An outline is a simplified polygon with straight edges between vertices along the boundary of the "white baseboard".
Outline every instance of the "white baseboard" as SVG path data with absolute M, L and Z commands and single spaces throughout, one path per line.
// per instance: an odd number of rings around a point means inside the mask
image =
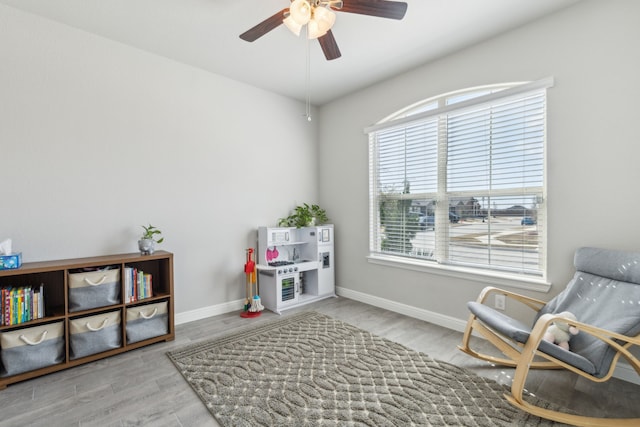
M 407 305 L 386 299 L 340 287 L 336 287 L 336 295 L 359 301 L 364 303 L 425 321 L 453 330 L 460 332 L 464 332 L 467 321 Z M 244 299 L 232 301 L 221 304 L 210 306 L 186 312 L 178 313 L 175 316 L 175 324 L 177 325 L 235 311 L 239 311 L 243 309 Z M 629 382 L 640 385 L 640 378 L 633 368 L 622 360 L 616 367 L 613 377 Z
M 457 331 L 463 332 L 466 325 L 466 321 L 421 309 L 382 298 L 340 287 L 336 287 L 336 295 L 359 301 L 374 306 L 382 308 L 422 320 Z M 239 311 L 243 309 L 244 299 L 237 300 L 184 312 L 176 313 L 175 318 L 175 324 L 177 325 L 235 311 Z
M 362 302 L 374 306 L 382 308 L 422 320 L 450 329 L 463 333 L 466 326 L 466 320 L 459 319 L 400 303 L 345 288 L 337 287 L 336 290 L 337 295 Z
M 244 299 L 238 300 L 201 308 L 198 309 L 180 313 L 176 313 L 175 318 L 175 324 L 177 325 L 194 321 L 234 311 L 240 312 L 243 308 L 244 304 Z
M 382 308 L 422 320 L 457 331 L 463 332 L 466 324 L 466 321 L 421 309 L 382 298 L 340 287 L 336 287 L 336 295 L 359 301 L 374 306 Z M 244 299 L 237 300 L 184 312 L 176 313 L 175 318 L 175 324 L 177 325 L 235 311 L 239 311 L 243 309 Z

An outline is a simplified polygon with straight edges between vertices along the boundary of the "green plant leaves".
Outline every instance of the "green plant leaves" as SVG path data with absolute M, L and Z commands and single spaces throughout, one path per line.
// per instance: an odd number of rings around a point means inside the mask
M 296 207 L 291 215 L 286 218 L 279 219 L 278 224 L 280 226 L 294 227 L 299 228 L 314 225 L 318 225 L 326 223 L 328 220 L 325 210 L 319 207 L 319 205 L 314 204 L 310 206 L 306 203 Z
M 153 240 L 157 243 L 159 244 L 163 242 L 164 241 L 164 237 L 160 238 L 161 239 L 156 240 L 154 236 L 162 234 L 161 233 L 161 231 L 155 227 L 150 224 L 147 226 L 141 226 L 144 230 L 144 232 L 142 236 L 142 239 L 148 239 Z

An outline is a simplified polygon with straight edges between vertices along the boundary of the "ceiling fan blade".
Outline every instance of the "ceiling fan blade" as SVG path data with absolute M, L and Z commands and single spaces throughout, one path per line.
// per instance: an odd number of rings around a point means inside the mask
M 343 7 L 334 9 L 338 11 L 387 18 L 401 20 L 405 15 L 407 8 L 407 3 L 403 2 L 382 0 L 343 0 Z
M 289 8 L 286 8 L 268 18 L 245 32 L 239 36 L 242 39 L 251 43 L 267 33 L 276 28 L 283 23 L 284 17 L 284 13 L 288 12 Z
M 332 60 L 341 57 L 341 53 L 339 49 L 336 41 L 330 29 L 324 36 L 318 38 L 320 45 L 325 56 L 327 60 Z

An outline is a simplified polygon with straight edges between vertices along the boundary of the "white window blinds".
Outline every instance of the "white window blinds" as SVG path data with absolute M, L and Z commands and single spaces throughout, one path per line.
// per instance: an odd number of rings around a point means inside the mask
M 504 271 L 526 275 L 544 275 L 545 263 L 545 143 L 546 89 L 552 82 L 545 81 L 487 93 L 486 89 L 439 99 L 439 108 L 421 112 L 413 116 L 405 113 L 401 119 L 379 124 L 369 129 L 370 195 L 370 251 L 373 256 L 401 256 L 432 262 Z M 455 98 L 462 101 L 456 104 L 452 103 Z

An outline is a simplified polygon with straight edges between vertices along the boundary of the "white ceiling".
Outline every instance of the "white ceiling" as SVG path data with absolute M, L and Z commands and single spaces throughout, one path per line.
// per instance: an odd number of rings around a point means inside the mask
M 294 37 L 283 24 L 253 43 L 244 42 L 237 36 L 288 5 L 290 0 L 0 0 L 4 4 L 26 11 L 132 46 L 277 93 L 303 101 L 307 97 L 306 78 L 307 39 Z M 327 62 L 316 40 L 309 42 L 310 66 L 310 97 L 313 104 L 319 105 L 389 77 L 569 6 L 580 0 L 406 0 L 408 8 L 405 18 L 400 21 L 338 12 L 333 31 L 343 57 Z

